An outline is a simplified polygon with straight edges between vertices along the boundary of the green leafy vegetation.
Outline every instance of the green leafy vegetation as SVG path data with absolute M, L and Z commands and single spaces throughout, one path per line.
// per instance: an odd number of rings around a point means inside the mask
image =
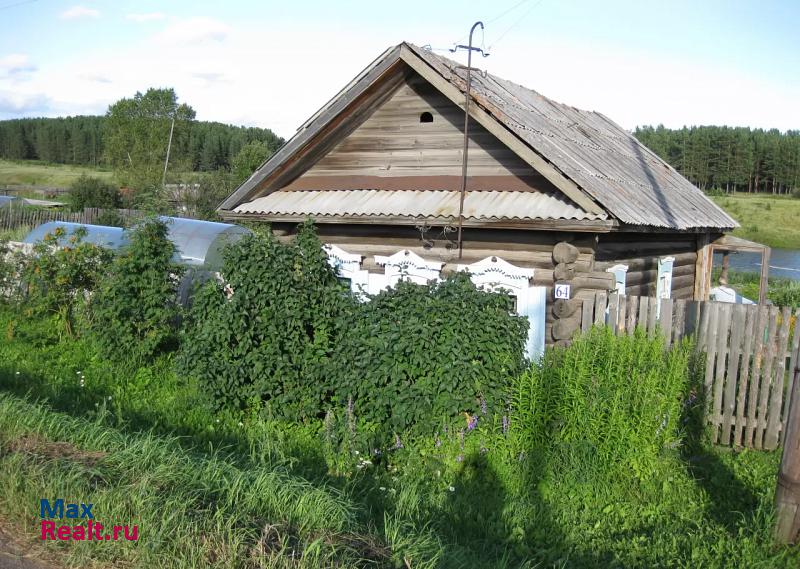
M 68 165 L 92 167 L 109 166 L 108 145 L 114 143 L 109 137 L 114 129 L 107 116 L 76 116 L 78 117 L 22 119 L 0 121 L 0 159 L 21 161 L 38 161 L 55 165 Z M 170 163 L 181 165 L 192 171 L 209 171 L 231 167 L 234 158 L 246 144 L 259 140 L 273 153 L 284 141 L 270 130 L 251 127 L 238 127 L 214 122 L 192 121 L 182 125 L 183 129 L 173 141 Z M 137 102 L 146 107 L 143 112 L 160 119 L 154 127 L 163 137 L 153 136 L 156 147 L 161 151 L 159 160 L 163 167 L 170 124 L 175 92 L 171 89 L 151 89 L 130 99 L 123 99 L 125 108 Z M 37 183 L 28 179 L 4 180 L 0 176 L 0 183 Z M 69 186 L 63 177 L 43 185 Z M 56 168 L 58 172 L 86 171 L 85 168 L 74 169 Z M 119 114 L 125 114 L 126 109 L 119 108 Z
M 21 280 L 21 294 L 26 305 L 32 311 L 55 316 L 58 326 L 69 336 L 73 336 L 77 317 L 76 312 L 82 308 L 89 293 L 96 289 L 111 255 L 108 249 L 83 241 L 87 230 L 82 227 L 68 235 L 63 227 L 59 227 L 52 233 L 48 233 L 43 240 L 35 245 L 31 256 L 21 258 L 23 265 L 20 270 Z
M 776 194 L 790 194 L 800 188 L 800 130 L 790 130 L 783 133 L 777 130 L 750 129 L 745 127 L 701 126 L 675 130 L 662 127 L 645 126 L 636 128 L 634 136 L 675 168 L 690 181 L 702 189 L 730 192 L 760 192 Z
M 524 323 L 509 314 L 509 297 L 477 291 L 462 278 L 431 287 L 407 284 L 360 304 L 334 276 L 310 226 L 305 227 L 294 245 L 282 245 L 269 235 L 257 235 L 229 248 L 222 282 L 210 281 L 199 293 L 180 343 L 181 359 L 196 358 L 203 364 L 176 366 L 173 352 L 158 348 L 142 359 L 103 344 L 102 321 L 129 320 L 125 328 L 107 328 L 137 349 L 145 329 L 163 330 L 164 318 L 148 319 L 169 293 L 167 256 L 161 249 L 163 226 L 140 232 L 141 244 L 90 288 L 110 309 L 96 320 L 96 332 L 66 339 L 47 313 L 30 312 L 27 305 L 50 292 L 35 288 L 23 303 L 3 300 L 0 309 L 0 510 L 36 546 L 56 550 L 71 565 L 183 567 L 581 567 L 797 567 L 800 550 L 774 545 L 770 536 L 779 453 L 717 450 L 707 443 L 701 373 L 691 345 L 683 342 L 665 353 L 662 340 L 641 334 L 622 338 L 598 328 L 524 369 L 517 362 Z M 33 521 L 43 495 L 93 501 L 101 522 L 140 525 L 139 543 L 42 544 Z M 144 311 L 114 308 L 110 290 L 122 305 L 141 302 Z M 133 278 L 137 267 L 153 280 Z M 82 317 L 95 318 L 90 304 Z
M 767 297 L 774 305 L 782 307 L 787 306 L 794 308 L 800 307 L 800 281 L 779 277 L 769 277 Z M 739 271 L 729 271 L 728 278 L 728 285 L 746 298 L 757 301 L 759 296 L 760 286 L 760 277 L 758 273 Z M 720 269 L 715 267 L 712 277 L 712 283 L 718 284 Z
M 168 237 L 168 226 L 159 220 L 149 220 L 130 232 L 130 243 L 114 259 L 91 300 L 89 312 L 91 316 L 89 324 L 104 355 L 116 361 L 136 364 L 177 349 L 177 325 L 180 313 L 177 303 L 178 284 L 184 271 L 172 261 L 176 249 Z
M 270 234 L 254 234 L 227 249 L 220 281 L 210 280 L 196 298 L 179 359 L 183 372 L 200 380 L 218 407 L 239 409 L 264 404 L 270 413 L 303 420 L 321 419 L 332 406 L 352 404 L 362 419 L 385 436 L 419 424 L 432 429 L 442 418 L 477 409 L 481 398 L 492 406 L 502 407 L 502 389 L 521 368 L 527 321 L 512 314 L 510 296 L 479 291 L 464 274 L 428 287 L 405 282 L 363 303 L 338 279 L 310 224 L 304 225 L 292 245 L 281 244 Z
M 85 208 L 116 209 L 122 207 L 122 200 L 121 195 L 118 189 L 112 185 L 96 177 L 91 177 L 86 175 L 82 175 L 70 185 L 70 190 L 68 195 L 70 208 L 74 211 L 81 211 Z

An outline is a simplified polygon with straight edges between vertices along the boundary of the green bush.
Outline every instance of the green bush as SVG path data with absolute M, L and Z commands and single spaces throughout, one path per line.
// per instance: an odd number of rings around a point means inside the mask
M 69 198 L 69 204 L 72 211 L 81 211 L 86 207 L 92 208 L 115 209 L 120 208 L 122 204 L 121 194 L 118 189 L 98 178 L 88 176 L 84 174 L 77 178 L 70 187 Z
M 467 411 L 477 411 L 481 405 L 502 410 L 509 383 L 522 369 L 527 320 L 512 313 L 512 298 L 506 294 L 491 294 L 477 289 L 466 274 L 461 273 L 428 287 L 404 281 L 382 292 L 353 312 L 348 319 L 347 335 L 341 339 L 327 382 L 337 404 L 343 405 L 352 397 L 358 417 L 381 425 L 388 420 L 392 429 L 399 432 L 413 425 L 423 425 L 431 431 L 445 418 Z
M 183 371 L 200 379 L 217 407 L 243 408 L 261 401 L 267 402 L 276 414 L 297 419 L 307 419 L 324 413 L 323 407 L 329 397 L 325 390 L 328 361 L 337 348 L 337 340 L 341 335 L 342 315 L 355 307 L 356 301 L 345 285 L 339 282 L 311 226 L 305 225 L 292 245 L 282 245 L 272 234 L 257 234 L 247 237 L 225 250 L 223 271 L 225 285 L 215 280 L 209 281 L 195 297 L 178 365 Z
M 130 244 L 115 258 L 91 303 L 91 327 L 102 350 L 109 357 L 120 362 L 137 362 L 177 348 L 177 324 L 179 313 L 177 302 L 177 288 L 184 269 L 173 264 L 174 244 L 167 238 L 168 230 L 166 224 L 157 220 L 151 220 L 144 223 L 131 233 Z
M 540 363 L 534 365 L 516 381 L 515 423 L 520 442 L 525 449 L 546 449 L 550 455 L 559 455 L 568 462 L 596 463 L 604 469 L 628 471 L 641 479 L 652 475 L 665 448 L 676 448 L 680 442 L 680 419 L 683 411 L 681 401 L 690 380 L 690 350 L 686 343 L 665 352 L 662 338 L 648 338 L 640 329 L 632 336 L 616 336 L 605 326 L 578 338 L 569 348 L 548 350 Z
M 48 233 L 43 240 L 34 246 L 32 256 L 26 258 L 21 271 L 21 282 L 26 304 L 32 310 L 55 315 L 69 337 L 73 335 L 76 309 L 82 306 L 91 291 L 95 290 L 100 279 L 107 269 L 112 254 L 109 250 L 84 241 L 87 229 L 80 227 L 69 236 L 63 227 L 59 227 L 52 233 Z
M 196 295 L 179 358 L 181 370 L 199 380 L 217 406 L 240 409 L 266 404 L 273 414 L 296 420 L 320 419 L 332 408 L 342 408 L 352 400 L 356 415 L 370 432 L 399 432 L 415 424 L 431 430 L 442 421 L 482 405 L 501 406 L 509 379 L 521 370 L 527 321 L 511 313 L 511 297 L 478 291 L 465 274 L 428 287 L 404 282 L 361 304 L 332 270 L 311 225 L 304 225 L 293 243 L 285 246 L 270 235 L 253 235 L 228 248 L 224 254 L 223 283 L 211 281 Z

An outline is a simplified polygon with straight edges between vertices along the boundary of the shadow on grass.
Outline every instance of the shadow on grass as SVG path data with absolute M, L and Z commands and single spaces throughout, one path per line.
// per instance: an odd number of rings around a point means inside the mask
M 735 474 L 721 459 L 710 443 L 705 416 L 706 403 L 703 395 L 703 367 L 697 357 L 692 366 L 690 390 L 684 398 L 684 411 L 682 419 L 684 426 L 685 437 L 680 454 L 690 475 L 707 496 L 709 502 L 706 512 L 709 519 L 725 529 L 734 536 L 738 530 L 742 519 L 753 519 L 760 502 L 752 489 L 742 482 Z

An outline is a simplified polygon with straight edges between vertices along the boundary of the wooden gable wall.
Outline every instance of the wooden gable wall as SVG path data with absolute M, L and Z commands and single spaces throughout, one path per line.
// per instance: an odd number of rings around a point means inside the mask
M 373 112 L 371 116 L 301 176 L 301 179 L 335 176 L 370 176 L 387 177 L 428 176 L 460 177 L 462 164 L 464 112 L 418 75 L 411 75 L 389 99 Z M 534 180 L 536 188 L 554 191 L 554 187 L 494 136 L 476 122 L 471 120 L 470 127 L 469 171 L 470 180 L 485 177 L 523 177 Z M 432 114 L 433 122 L 420 122 L 421 115 L 426 112 Z

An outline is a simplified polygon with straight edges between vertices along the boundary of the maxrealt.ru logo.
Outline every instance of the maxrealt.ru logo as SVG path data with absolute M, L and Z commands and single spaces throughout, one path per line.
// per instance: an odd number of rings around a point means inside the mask
M 104 532 L 104 526 L 94 520 L 93 503 L 67 503 L 60 498 L 51 503 L 48 499 L 40 499 L 41 535 L 41 540 L 72 541 L 97 541 L 125 539 L 129 541 L 138 541 L 138 525 L 134 525 L 132 529 L 127 525 L 121 526 L 115 525 Z M 51 519 L 86 520 L 85 524 L 70 525 L 66 524 L 59 525 Z

